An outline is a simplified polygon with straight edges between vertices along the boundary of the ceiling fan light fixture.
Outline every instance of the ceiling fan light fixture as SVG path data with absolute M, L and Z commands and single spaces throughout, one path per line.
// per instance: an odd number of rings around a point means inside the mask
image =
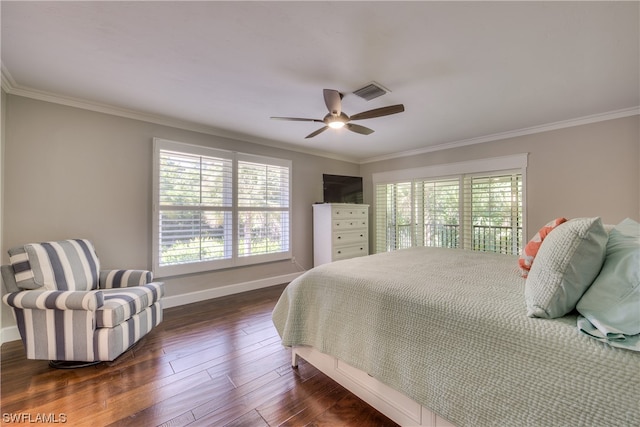
M 272 119 L 298 121 L 321 122 L 325 125 L 305 137 L 305 139 L 312 138 L 325 131 L 330 128 L 335 129 L 339 129 L 344 127 L 350 131 L 364 135 L 368 135 L 374 132 L 372 129 L 356 124 L 351 123 L 351 121 L 368 119 L 385 116 L 398 113 L 405 111 L 403 103 L 369 110 L 350 116 L 341 111 L 341 104 L 342 94 L 336 90 L 324 89 L 323 94 L 326 106 L 329 111 L 322 120 L 318 119 L 290 117 L 271 117 Z
M 345 124 L 349 121 L 349 117 L 345 114 L 341 113 L 337 115 L 330 113 L 325 116 L 324 121 L 326 125 L 333 129 L 339 129 L 345 126 Z

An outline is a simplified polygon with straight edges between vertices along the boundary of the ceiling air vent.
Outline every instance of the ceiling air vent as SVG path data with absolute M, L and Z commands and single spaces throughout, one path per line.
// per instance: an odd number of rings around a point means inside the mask
M 390 91 L 379 84 L 375 82 L 372 82 L 364 87 L 353 92 L 356 95 L 368 101 L 383 95 Z

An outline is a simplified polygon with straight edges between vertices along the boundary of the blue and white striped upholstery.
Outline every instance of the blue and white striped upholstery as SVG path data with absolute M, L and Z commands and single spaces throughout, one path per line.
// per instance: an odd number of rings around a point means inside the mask
M 13 267 L 18 287 L 25 289 L 36 289 L 42 287 L 48 290 L 89 290 L 98 289 L 100 264 L 92 244 L 88 240 L 77 239 L 54 242 L 49 242 L 28 244 L 23 247 L 9 249 L 10 262 Z
M 152 273 L 150 271 L 142 270 L 104 270 L 100 272 L 99 285 L 100 289 L 119 288 L 134 286 L 139 286 L 152 281 L 153 277 Z
M 159 302 L 130 318 L 126 321 L 112 328 L 102 328 L 96 329 L 94 338 L 95 348 L 95 355 L 93 360 L 105 360 L 110 361 L 116 358 L 154 328 L 158 324 L 163 320 L 163 312 L 161 301 Z
M 156 283 L 151 283 L 140 286 L 123 289 L 112 289 L 103 291 L 104 299 L 104 304 L 96 311 L 96 320 L 98 328 L 113 327 L 123 322 L 133 316 L 143 311 L 160 300 L 162 292 L 160 284 Z
M 152 273 L 145 270 L 99 270 L 100 264 L 92 244 L 86 240 L 78 239 L 32 244 L 10 249 L 11 266 L 2 266 L 2 275 L 11 292 L 3 297 L 3 301 L 13 308 L 19 331 L 29 359 L 56 360 L 86 362 L 114 360 L 163 320 L 162 299 L 164 292 L 164 283 L 152 281 Z
M 48 291 L 40 290 L 31 292 L 16 292 L 8 294 L 4 297 L 5 303 L 11 307 L 23 309 L 45 309 L 74 310 L 95 311 L 104 304 L 104 298 L 102 292 L 68 291 Z

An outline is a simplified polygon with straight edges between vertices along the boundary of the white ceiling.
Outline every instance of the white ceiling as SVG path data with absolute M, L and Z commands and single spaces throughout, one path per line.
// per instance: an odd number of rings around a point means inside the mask
M 3 82 L 10 93 L 39 97 L 54 95 L 60 99 L 166 118 L 220 135 L 311 152 L 324 152 L 353 161 L 368 161 L 400 152 L 430 149 L 515 131 L 607 113 L 624 114 L 640 105 L 639 2 L 106 2 L 1 2 Z M 343 130 L 329 130 L 312 139 L 303 139 L 322 124 L 270 120 L 270 116 L 321 118 L 327 113 L 322 96 L 323 87 L 344 92 L 343 110 L 348 114 L 399 103 L 405 104 L 406 112 L 357 122 L 376 131 L 368 137 Z M 368 102 L 350 93 L 374 80 L 392 92 Z

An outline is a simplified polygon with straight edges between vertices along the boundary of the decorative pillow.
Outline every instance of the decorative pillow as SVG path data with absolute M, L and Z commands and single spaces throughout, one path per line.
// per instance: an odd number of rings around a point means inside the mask
M 579 218 L 570 220 L 560 225 L 554 229 L 553 233 L 549 233 L 542 243 L 525 283 L 525 299 L 527 307 L 527 315 L 531 317 L 552 318 L 561 317 L 575 309 L 577 303 L 599 273 L 605 258 L 605 252 L 608 236 L 599 217 L 594 218 Z
M 606 248 L 606 257 L 602 269 L 591 286 L 585 293 L 578 303 L 576 308 L 589 322 L 610 340 L 619 339 L 625 339 L 619 334 L 630 335 L 640 334 L 640 224 L 628 218 L 619 224 L 611 231 Z
M 23 247 L 9 249 L 10 261 L 18 287 L 22 289 L 37 289 L 42 287 L 47 290 L 90 290 L 98 288 L 98 284 L 100 264 L 91 241 L 80 239 L 53 242 L 35 243 L 28 244 Z
M 34 279 L 34 274 L 29 261 L 28 255 L 24 247 L 15 247 L 8 250 L 10 264 L 14 274 L 16 284 L 20 289 L 29 290 L 37 289 L 43 286 L 42 284 L 36 283 Z
M 548 223 L 539 230 L 536 234 L 527 244 L 524 248 L 519 258 L 519 264 L 523 277 L 527 277 L 535 258 L 543 241 L 552 230 L 559 225 L 567 221 L 567 218 L 560 217 Z

